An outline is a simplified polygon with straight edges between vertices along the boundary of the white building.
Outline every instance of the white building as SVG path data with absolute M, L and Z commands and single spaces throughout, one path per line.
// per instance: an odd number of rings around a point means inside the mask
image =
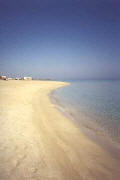
M 8 78 L 8 80 L 12 80 L 12 78 Z
M 27 80 L 32 80 L 32 77 L 25 77 L 22 79 Z
M 16 77 L 15 80 L 20 80 L 20 78 Z

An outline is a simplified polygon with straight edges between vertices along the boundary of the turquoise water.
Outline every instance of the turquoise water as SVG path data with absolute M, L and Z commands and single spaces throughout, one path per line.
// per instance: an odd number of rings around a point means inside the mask
M 61 105 L 65 112 L 69 113 L 74 119 L 78 125 L 83 125 L 87 126 L 92 129 L 92 128 L 100 131 L 104 133 L 114 139 L 120 142 L 120 81 L 110 80 L 106 81 L 100 80 L 99 81 L 93 80 L 94 81 L 88 80 L 82 80 L 80 81 L 71 81 L 69 86 L 67 86 L 63 88 L 58 89 L 54 92 L 54 96 L 59 103 L 59 105 Z

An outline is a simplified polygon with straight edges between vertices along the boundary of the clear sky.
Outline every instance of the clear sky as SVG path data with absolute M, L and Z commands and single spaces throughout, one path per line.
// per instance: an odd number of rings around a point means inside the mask
M 0 74 L 6 74 L 10 76 L 30 76 L 43 78 L 64 79 L 97 79 L 120 79 L 120 0 L 0 0 Z

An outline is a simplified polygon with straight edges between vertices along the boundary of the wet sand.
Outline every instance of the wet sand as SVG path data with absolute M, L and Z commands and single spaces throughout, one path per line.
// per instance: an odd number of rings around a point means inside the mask
M 68 84 L 63 82 L 41 81 L 0 81 L 0 180 L 50 180 L 111 180 L 115 179 L 116 180 L 120 179 L 120 175 L 119 171 L 120 163 L 114 158 L 98 144 L 88 138 L 82 132 L 76 125 L 56 109 L 54 104 L 52 104 L 49 98 L 49 93 L 56 88 L 63 86 Z

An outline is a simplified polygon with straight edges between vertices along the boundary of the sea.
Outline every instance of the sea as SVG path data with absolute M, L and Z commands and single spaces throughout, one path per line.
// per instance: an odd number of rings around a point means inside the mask
M 96 132 L 104 136 L 107 136 L 113 141 L 120 143 L 120 81 L 118 80 L 78 80 L 74 81 L 69 81 L 70 85 L 60 88 L 57 89 L 52 92 L 52 96 L 56 105 L 58 109 L 69 116 L 75 122 L 78 127 L 84 127 Z

